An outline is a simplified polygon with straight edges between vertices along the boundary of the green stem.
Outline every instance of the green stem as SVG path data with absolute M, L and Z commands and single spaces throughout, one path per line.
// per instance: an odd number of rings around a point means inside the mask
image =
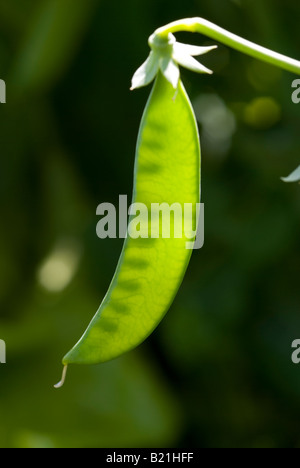
M 196 32 L 207 36 L 224 44 L 250 56 L 281 68 L 293 73 L 300 75 L 300 61 L 291 58 L 275 52 L 251 42 L 229 32 L 202 18 L 191 18 L 173 22 L 156 30 L 154 34 L 165 40 L 169 33 L 174 33 L 183 31 Z

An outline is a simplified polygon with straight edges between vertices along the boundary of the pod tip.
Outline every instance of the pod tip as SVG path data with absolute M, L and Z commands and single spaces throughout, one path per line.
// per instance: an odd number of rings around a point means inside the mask
M 67 371 L 68 366 L 66 364 L 63 369 L 62 376 L 62 378 L 60 382 L 55 385 L 54 386 L 55 389 L 59 389 L 59 388 L 63 387 L 63 386 L 65 382 Z

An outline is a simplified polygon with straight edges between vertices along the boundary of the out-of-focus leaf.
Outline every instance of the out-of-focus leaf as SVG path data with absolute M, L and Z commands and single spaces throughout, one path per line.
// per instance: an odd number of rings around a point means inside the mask
M 1 379 L 6 388 L 1 392 L 2 402 L 4 397 L 5 404 L 0 403 L 1 418 L 0 425 L 0 433 L 6 434 L 0 441 L 0 446 L 29 448 L 46 447 L 136 447 L 167 446 L 174 444 L 179 436 L 181 419 L 176 402 L 170 391 L 157 372 L 146 359 L 141 358 L 136 352 L 106 365 L 87 368 L 75 367 L 68 374 L 68 379 L 63 390 L 57 391 L 52 387 L 56 377 L 54 362 L 54 353 L 48 356 L 42 352 L 43 360 L 37 359 L 31 363 L 20 360 L 14 360 L 14 376 L 10 375 L 9 380 L 11 385 L 7 386 L 7 380 Z M 22 379 L 25 364 L 26 378 L 20 394 L 18 385 L 12 386 Z M 8 404 L 14 407 L 13 415 L 10 413 Z M 36 389 L 37 375 L 39 390 Z M 57 372 L 61 369 L 57 366 Z
M 10 80 L 19 92 L 31 92 L 36 93 L 50 88 L 62 74 L 70 63 L 80 43 L 89 18 L 93 10 L 95 4 L 94 0 L 48 0 L 38 5 L 36 13 L 33 19 L 29 24 L 28 32 L 17 56 L 15 62 Z
M 30 448 L 43 447 L 94 447 L 167 446 L 175 444 L 181 430 L 181 411 L 173 394 L 165 379 L 147 356 L 141 355 L 141 350 L 136 350 L 119 359 L 101 366 L 74 366 L 70 367 L 64 388 L 59 391 L 54 390 L 53 386 L 61 371 L 61 361 L 60 356 L 79 331 L 86 317 L 86 311 L 91 309 L 98 300 L 94 293 L 85 285 L 80 276 L 61 293 L 53 295 L 37 286 L 33 295 L 24 306 L 26 319 L 0 323 L 1 337 L 5 339 L 7 346 L 7 365 L 1 366 L 0 383 L 0 447 L 10 446 Z M 22 382 L 22 392 L 20 392 L 20 382 Z

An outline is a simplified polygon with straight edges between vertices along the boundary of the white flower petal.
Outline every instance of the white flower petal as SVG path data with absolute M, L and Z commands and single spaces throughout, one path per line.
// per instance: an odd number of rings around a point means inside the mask
M 162 72 L 166 79 L 170 82 L 174 89 L 177 89 L 179 81 L 180 75 L 180 71 L 178 66 L 177 63 L 175 63 L 173 59 L 169 57 L 167 57 L 161 59 L 160 67 Z
M 292 182 L 296 182 L 300 181 L 300 165 L 294 172 L 287 177 L 283 177 L 282 180 L 285 182 L 291 183 Z
M 187 44 L 184 44 L 176 42 L 174 45 L 174 51 L 178 50 L 178 53 L 188 55 L 194 56 L 198 56 L 203 55 L 210 52 L 210 51 L 215 50 L 218 46 L 215 45 L 213 46 L 204 47 L 191 45 Z
M 135 73 L 132 79 L 132 83 L 131 90 L 133 90 L 147 85 L 153 81 L 158 72 L 159 68 L 159 56 L 155 52 L 151 51 L 149 57 Z
M 194 71 L 200 73 L 205 73 L 212 74 L 213 72 L 200 63 L 192 57 L 188 55 L 184 54 L 179 54 L 177 49 L 177 51 L 174 51 L 173 55 L 173 59 L 180 65 L 192 71 Z

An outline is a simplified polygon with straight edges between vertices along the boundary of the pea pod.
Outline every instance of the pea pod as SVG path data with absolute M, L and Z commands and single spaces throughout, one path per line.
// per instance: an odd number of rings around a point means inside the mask
M 117 357 L 141 343 L 156 327 L 170 306 L 181 283 L 191 255 L 191 250 L 186 248 L 187 239 L 183 234 L 182 238 L 134 238 L 127 236 L 116 272 L 106 297 L 81 340 L 64 358 L 64 364 L 77 363 L 89 364 L 103 362 Z M 197 126 L 192 107 L 181 82 L 174 100 L 174 88 L 163 76 L 158 74 L 141 123 L 137 146 L 133 203 L 142 203 L 149 207 L 154 203 L 182 203 L 191 203 L 195 206 L 200 200 L 200 150 Z
M 177 43 L 173 33 L 180 31 L 199 32 L 247 54 L 300 75 L 300 62 L 267 49 L 240 38 L 199 17 L 175 22 L 157 30 L 149 39 L 151 50 L 149 57 L 133 76 L 132 89 L 147 85 L 155 79 L 155 83 L 146 107 L 141 123 L 137 146 L 134 179 L 133 202 L 150 208 L 152 204 L 190 204 L 195 208 L 200 199 L 200 146 L 197 125 L 191 105 L 180 78 L 179 65 L 200 73 L 213 73 L 193 58 L 209 51 L 216 47 L 200 47 Z M 104 362 L 117 357 L 139 345 L 154 329 L 165 315 L 177 292 L 184 276 L 192 251 L 186 247 L 188 237 L 185 230 L 180 237 L 174 235 L 167 239 L 160 236 L 135 238 L 128 236 L 125 242 L 115 274 L 106 296 L 83 336 L 75 346 L 63 359 L 64 368 L 63 379 L 56 387 L 60 387 L 65 379 L 67 367 L 69 363 L 92 364 Z M 161 232 L 161 221 L 151 219 L 150 231 Z M 191 214 L 193 225 L 197 224 L 197 209 L 192 209 Z M 180 221 L 174 218 L 174 225 Z

